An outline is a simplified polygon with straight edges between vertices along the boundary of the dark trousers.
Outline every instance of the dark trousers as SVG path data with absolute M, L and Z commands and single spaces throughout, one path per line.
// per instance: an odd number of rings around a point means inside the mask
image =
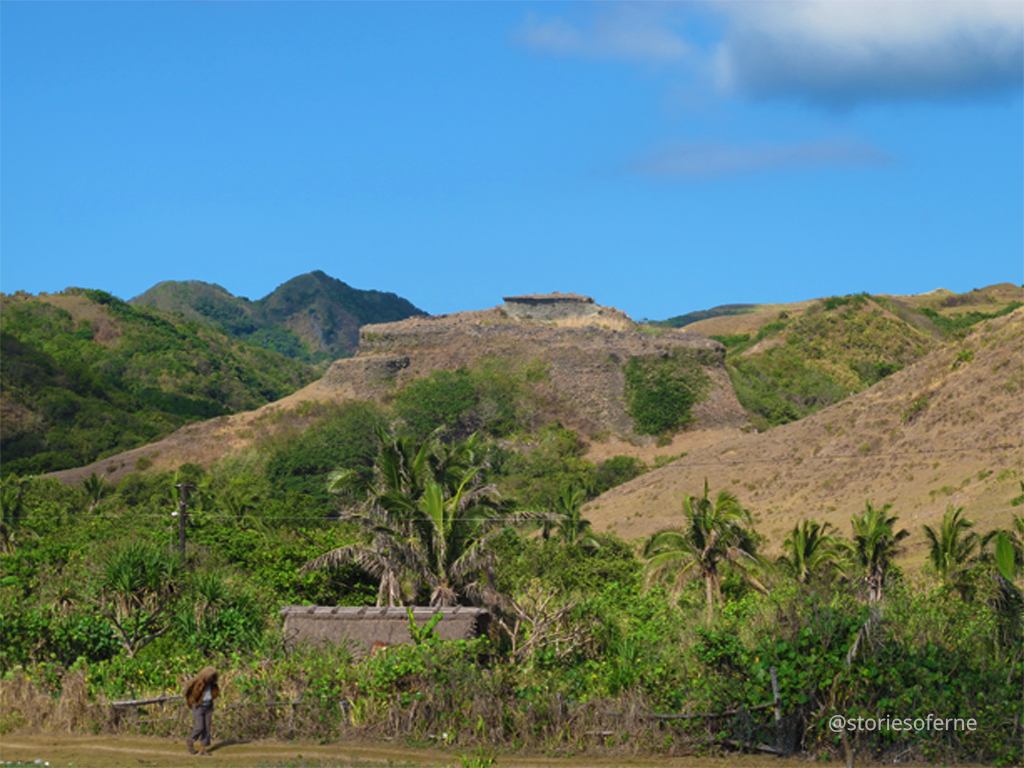
M 201 704 L 193 708 L 194 729 L 189 739 L 193 741 L 201 740 L 202 746 L 207 747 L 211 744 L 212 714 L 213 709 L 212 704 Z

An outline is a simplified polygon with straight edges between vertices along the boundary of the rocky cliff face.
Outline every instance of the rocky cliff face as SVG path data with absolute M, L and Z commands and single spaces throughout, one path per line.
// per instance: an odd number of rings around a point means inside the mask
M 380 399 L 388 392 L 434 370 L 453 370 L 489 359 L 505 360 L 510 365 L 542 362 L 548 370 L 548 387 L 560 403 L 564 423 L 592 435 L 608 433 L 639 440 L 623 399 L 625 384 L 624 367 L 632 357 L 666 357 L 679 348 L 695 354 L 713 384 L 706 398 L 694 408 L 694 429 L 717 427 L 742 427 L 748 424 L 746 413 L 737 401 L 724 366 L 725 349 L 721 344 L 698 334 L 672 329 L 652 329 L 634 324 L 622 312 L 602 307 L 584 321 L 575 317 L 562 322 L 531 322 L 515 319 L 500 308 L 445 316 L 411 318 L 400 322 L 363 326 L 357 356 L 335 362 L 321 381 L 308 389 L 317 391 L 317 400 L 333 392 L 357 398 Z

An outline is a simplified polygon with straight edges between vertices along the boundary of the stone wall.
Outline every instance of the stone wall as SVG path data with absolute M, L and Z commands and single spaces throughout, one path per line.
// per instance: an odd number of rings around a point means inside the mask
M 504 297 L 504 309 L 507 315 L 518 320 L 552 321 L 596 317 L 601 314 L 601 308 L 589 297 L 572 294 L 548 294 Z
M 356 657 L 362 656 L 373 648 L 374 642 L 387 645 L 412 644 L 407 609 L 403 607 L 288 606 L 279 611 L 284 618 L 284 634 L 298 642 L 320 644 L 325 642 L 347 646 Z M 470 639 L 486 634 L 490 619 L 489 611 L 481 608 L 459 606 L 448 608 L 435 608 L 421 607 L 413 608 L 413 618 L 420 628 L 440 612 L 442 617 L 435 627 L 438 637 L 447 640 Z

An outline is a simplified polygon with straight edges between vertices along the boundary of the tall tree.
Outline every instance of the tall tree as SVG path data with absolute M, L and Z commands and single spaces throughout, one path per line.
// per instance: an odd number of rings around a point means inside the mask
M 971 529 L 975 524 L 963 517 L 964 507 L 955 508 L 950 504 L 945 511 L 941 525 L 937 530 L 928 525 L 922 526 L 929 546 L 929 560 L 942 581 L 957 590 L 966 600 L 972 591 L 971 571 L 980 549 L 980 539 Z
M 107 561 L 101 576 L 100 613 L 110 621 L 128 656 L 134 658 L 141 649 L 161 635 L 169 628 L 168 615 L 171 599 L 178 586 L 181 573 L 181 563 L 164 549 L 148 543 L 135 541 L 119 547 Z
M 403 600 L 401 586 L 404 580 L 429 589 L 431 606 L 453 606 L 461 600 L 492 601 L 497 598 L 491 585 L 494 560 L 487 544 L 508 526 L 526 522 L 536 517 L 535 513 L 514 513 L 503 511 L 487 494 L 471 487 L 477 470 L 470 470 L 450 495 L 440 483 L 428 481 L 423 493 L 415 502 L 412 510 L 397 510 L 375 505 L 344 515 L 342 519 L 356 524 L 366 532 L 368 541 L 335 549 L 307 563 L 306 569 L 333 568 L 346 563 L 354 563 L 382 581 L 377 604 L 395 605 Z
M 764 564 L 756 553 L 756 542 L 749 527 L 752 523 L 750 514 L 731 493 L 723 489 L 713 501 L 710 497 L 706 479 L 703 497 L 685 496 L 683 502 L 685 521 L 682 527 L 662 530 L 654 534 L 645 547 L 644 555 L 647 560 L 647 582 L 672 574 L 676 589 L 691 578 L 701 578 L 705 584 L 708 620 L 712 619 L 715 605 L 723 602 L 721 590 L 722 568 L 727 565 L 737 569 L 751 582 L 764 592 L 764 587 L 753 575 L 752 568 Z
M 377 427 L 377 437 L 381 447 L 375 463 L 373 478 L 366 482 L 359 470 L 340 470 L 330 473 L 328 480 L 328 491 L 337 494 L 352 492 L 363 495 L 367 506 L 377 505 L 390 510 L 412 512 L 416 500 L 422 497 L 429 482 L 439 483 L 449 493 L 453 492 L 468 471 L 485 468 L 487 459 L 479 435 L 475 434 L 465 440 L 446 445 L 439 440 L 436 432 L 420 442 L 409 436 L 398 436 L 383 427 Z
M 868 590 L 868 599 L 870 603 L 877 603 L 882 599 L 886 576 L 896 555 L 902 551 L 898 543 L 908 536 L 909 532 L 904 529 L 895 532 L 894 528 L 898 519 L 897 515 L 888 516 L 892 505 L 886 504 L 880 509 L 875 509 L 870 502 L 866 501 L 865 510 L 861 515 L 853 517 L 852 521 L 854 536 L 854 552 L 857 562 L 863 570 Z
M 588 549 L 595 549 L 600 548 L 600 544 L 591 534 L 591 523 L 582 516 L 581 508 L 586 499 L 586 493 L 583 488 L 575 485 L 566 485 L 555 502 L 555 511 L 558 518 L 558 534 L 563 543 L 570 545 L 579 545 Z
M 789 572 L 798 582 L 806 584 L 816 577 L 826 577 L 832 572 L 844 570 L 850 550 L 849 543 L 831 532 L 833 529 L 830 523 L 819 523 L 813 520 L 803 520 L 799 525 L 795 526 L 783 544 L 784 553 L 778 558 L 777 563 L 782 569 Z
M 430 588 L 432 605 L 454 605 L 461 598 L 480 599 L 488 596 L 489 587 L 479 580 L 488 574 L 493 563 L 486 545 L 502 528 L 542 517 L 536 513 L 512 513 L 499 501 L 495 487 L 482 481 L 485 457 L 477 435 L 447 447 L 433 436 L 418 444 L 408 438 L 399 438 L 383 430 L 379 434 L 382 446 L 375 469 L 375 480 L 364 485 L 365 501 L 342 515 L 341 520 L 354 523 L 364 532 L 365 541 L 330 551 L 306 564 L 305 569 L 332 568 L 345 563 L 357 564 L 380 581 L 377 605 L 403 603 L 403 583 Z M 337 492 L 354 487 L 354 476 L 346 471 L 332 474 L 328 489 Z

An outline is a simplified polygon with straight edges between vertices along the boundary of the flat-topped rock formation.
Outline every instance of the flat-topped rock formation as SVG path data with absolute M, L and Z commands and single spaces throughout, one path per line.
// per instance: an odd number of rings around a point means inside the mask
M 724 366 L 725 346 L 700 334 L 674 329 L 654 329 L 634 323 L 624 312 L 596 304 L 592 298 L 573 294 L 548 294 L 505 298 L 506 305 L 487 310 L 446 315 L 412 318 L 398 322 L 363 326 L 358 353 L 354 358 L 336 361 L 320 381 L 295 396 L 317 392 L 320 400 L 332 391 L 344 391 L 351 396 L 374 399 L 434 370 L 453 370 L 493 358 L 505 359 L 511 365 L 541 361 L 546 365 L 550 389 L 572 415 L 565 421 L 589 434 L 613 433 L 632 439 L 651 440 L 637 436 L 623 399 L 625 384 L 624 367 L 632 357 L 665 357 L 683 348 L 696 357 L 713 382 L 708 396 L 694 408 L 695 428 L 746 426 L 749 422 L 732 389 Z

